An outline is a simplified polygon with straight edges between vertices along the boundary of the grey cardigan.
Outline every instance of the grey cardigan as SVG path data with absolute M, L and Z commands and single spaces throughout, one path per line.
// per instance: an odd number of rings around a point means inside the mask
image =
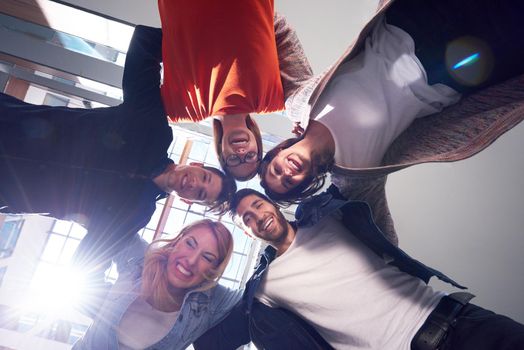
M 332 181 L 347 199 L 367 201 L 373 210 L 375 221 L 391 241 L 398 244 L 398 240 L 390 214 L 385 193 L 385 185 L 388 174 L 413 165 L 430 162 L 449 162 L 465 159 L 474 155 L 488 146 L 500 136 L 515 126 L 524 119 L 524 74 L 505 82 L 483 90 L 464 98 L 458 103 L 445 109 L 437 114 L 417 119 L 395 140 L 386 153 L 379 167 L 362 169 L 355 169 L 337 166 L 332 171 Z M 275 28 L 281 75 L 285 95 L 287 116 L 294 122 L 307 120 L 318 99 L 337 68 L 344 62 L 356 56 L 361 50 L 368 34 L 377 21 L 394 0 L 382 0 L 374 16 L 364 27 L 357 38 L 334 64 L 321 74 L 314 76 L 300 43 L 294 31 L 281 16 L 275 16 Z

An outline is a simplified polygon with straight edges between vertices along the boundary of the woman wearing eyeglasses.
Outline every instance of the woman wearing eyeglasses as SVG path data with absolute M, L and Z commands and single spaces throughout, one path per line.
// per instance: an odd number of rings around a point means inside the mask
M 107 294 L 94 318 L 93 323 L 84 336 L 72 348 L 76 350 L 111 349 L 130 350 L 152 348 L 157 350 L 170 349 L 184 349 L 208 329 L 222 320 L 241 297 L 241 291 L 233 291 L 217 284 L 226 267 L 233 250 L 233 240 L 231 234 L 223 224 L 206 219 L 194 223 L 184 228 L 175 239 L 155 241 L 147 247 L 145 242 L 136 236 L 135 240 L 117 259 L 119 278 Z

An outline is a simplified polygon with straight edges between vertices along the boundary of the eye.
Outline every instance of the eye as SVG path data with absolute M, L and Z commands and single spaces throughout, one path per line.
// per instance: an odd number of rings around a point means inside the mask
M 273 167 L 275 174 L 276 175 L 281 175 L 282 171 L 282 169 L 276 164 L 275 163 Z
M 196 242 L 192 239 L 187 239 L 186 241 L 186 245 L 191 248 L 195 248 L 196 246 Z
M 212 263 L 214 262 L 214 258 L 210 256 L 206 255 L 203 255 L 204 261 L 205 259 L 208 263 Z

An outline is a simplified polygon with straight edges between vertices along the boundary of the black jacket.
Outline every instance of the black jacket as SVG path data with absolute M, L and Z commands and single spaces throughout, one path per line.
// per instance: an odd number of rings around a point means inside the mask
M 88 109 L 42 106 L 25 103 L 5 94 L 0 94 L 0 211 L 6 213 L 46 213 L 55 218 L 73 220 L 83 224 L 89 231 L 80 246 L 77 256 L 94 258 L 97 262 L 107 261 L 127 239 L 148 223 L 155 209 L 156 199 L 166 196 L 150 179 L 162 172 L 171 161 L 167 156 L 167 151 L 172 139 L 172 131 L 169 127 L 160 94 L 160 71 L 162 34 L 160 29 L 137 26 L 130 44 L 125 65 L 123 81 L 124 103 L 115 107 Z

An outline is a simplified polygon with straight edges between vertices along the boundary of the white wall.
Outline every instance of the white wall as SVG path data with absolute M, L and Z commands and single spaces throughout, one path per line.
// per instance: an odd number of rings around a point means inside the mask
M 520 271 L 524 263 L 524 214 L 524 158 L 521 154 L 524 144 L 524 125 L 520 125 L 496 142 L 487 150 L 468 160 L 453 164 L 420 165 L 391 175 L 387 189 L 391 208 L 403 248 L 469 286 L 479 296 L 474 300 L 480 305 L 511 316 L 524 323 L 524 304 L 520 298 L 524 293 L 524 274 Z M 325 0 L 321 2 L 312 0 L 293 1 L 289 0 L 276 0 L 276 9 L 286 15 L 298 32 L 315 72 L 319 73 L 335 60 L 356 35 L 359 27 L 371 14 L 376 5 L 377 0 Z M 71 0 L 70 2 L 109 14 L 136 23 L 159 25 L 155 1 L 119 0 Z M 285 135 L 289 129 L 289 124 L 284 124 L 281 129 Z

